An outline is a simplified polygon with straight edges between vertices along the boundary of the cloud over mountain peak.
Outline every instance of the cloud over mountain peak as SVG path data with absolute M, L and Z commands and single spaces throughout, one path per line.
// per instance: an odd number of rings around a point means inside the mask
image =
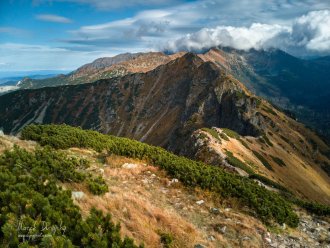
M 330 53 L 330 10 L 321 10 L 319 11 L 312 11 L 307 14 L 295 19 L 290 25 L 268 24 L 254 23 L 248 27 L 218 26 L 214 28 L 204 28 L 194 33 L 188 34 L 182 37 L 168 41 L 164 46 L 164 50 L 175 52 L 180 50 L 195 51 L 200 51 L 215 46 L 227 46 L 243 50 L 247 50 L 252 48 L 257 49 L 277 48 L 282 49 L 296 55 L 308 55 L 318 53 Z

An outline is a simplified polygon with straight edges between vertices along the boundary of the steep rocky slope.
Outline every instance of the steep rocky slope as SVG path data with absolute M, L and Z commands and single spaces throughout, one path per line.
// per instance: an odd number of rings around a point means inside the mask
M 231 106 L 243 90 L 242 86 L 239 82 L 224 74 L 213 63 L 205 63 L 194 54 L 188 54 L 146 73 L 139 73 L 106 80 L 101 80 L 91 84 L 21 91 L 6 95 L 1 98 L 1 125 L 5 132 L 18 132 L 23 126 L 32 122 L 43 123 L 66 123 L 99 130 L 105 133 L 111 133 L 133 138 L 155 144 L 169 145 L 178 134 L 184 135 L 184 131 L 198 127 L 214 125 L 216 126 L 232 124 L 234 129 L 241 133 L 254 135 L 259 132 L 249 116 L 249 107 L 257 102 L 257 98 L 251 98 L 246 105 L 246 113 L 241 114 Z M 182 124 L 187 123 L 191 125 L 182 129 Z
M 294 57 L 280 50 L 270 50 L 266 51 L 260 50 L 256 50 L 242 51 L 229 48 L 214 48 L 199 57 L 206 61 L 212 61 L 220 67 L 225 69 L 228 73 L 232 74 L 254 92 L 258 95 L 266 98 L 279 107 L 291 111 L 301 121 L 317 130 L 324 135 L 330 140 L 330 128 L 329 124 L 330 116 L 329 102 L 330 90 L 330 83 L 329 72 L 330 68 L 329 57 L 326 57 L 313 60 L 305 60 Z
M 6 133 L 17 133 L 25 126 L 31 123 L 64 123 L 115 135 L 128 137 L 165 147 L 177 153 L 204 160 L 215 156 L 209 156 L 211 144 L 199 150 L 198 143 L 192 135 L 194 131 L 206 127 L 228 128 L 238 133 L 245 144 L 241 145 L 239 141 L 224 141 L 221 146 L 215 147 L 221 154 L 211 163 L 222 166 L 226 157 L 226 149 L 242 160 L 256 166 L 255 171 L 290 188 L 300 196 L 329 204 L 330 195 L 329 184 L 329 147 L 315 134 L 273 107 L 268 103 L 250 93 L 242 84 L 212 62 L 205 62 L 195 54 L 189 53 L 149 71 L 105 80 L 100 80 L 94 83 L 32 90 L 23 90 L 0 97 L 0 125 Z M 281 159 L 286 166 L 281 166 Z
M 210 164 L 223 167 L 227 170 L 247 177 L 254 178 L 270 190 L 281 191 L 283 186 L 295 195 L 305 199 L 309 199 L 327 204 L 330 204 L 330 197 L 329 176 L 326 171 L 329 165 L 329 160 L 321 154 L 317 155 L 313 149 L 307 145 L 307 141 L 296 132 L 294 137 L 280 130 L 274 134 L 270 131 L 265 135 L 257 137 L 245 136 L 241 136 L 237 134 L 231 135 L 234 131 L 218 128 L 211 129 L 202 129 L 195 131 L 190 140 L 185 144 L 190 156 Z M 296 145 L 297 140 L 305 144 L 304 146 Z M 268 178 L 273 181 L 264 180 Z M 282 135 L 287 135 L 288 139 Z

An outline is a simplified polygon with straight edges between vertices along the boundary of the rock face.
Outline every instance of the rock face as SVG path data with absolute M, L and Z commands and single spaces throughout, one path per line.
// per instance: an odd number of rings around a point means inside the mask
M 150 143 L 169 147 L 176 150 L 182 139 L 199 127 L 210 126 L 227 126 L 244 135 L 257 135 L 260 131 L 259 122 L 255 123 L 256 114 L 253 108 L 256 98 L 249 98 L 241 99 L 240 95 L 244 94 L 244 87 L 237 81 L 225 74 L 210 62 L 204 62 L 196 55 L 190 53 L 146 73 L 139 73 L 111 79 L 98 81 L 92 84 L 86 84 L 71 86 L 63 86 L 56 88 L 46 88 L 20 91 L 0 97 L 1 105 L 0 109 L 1 115 L 0 127 L 2 127 L 5 133 L 17 133 L 24 126 L 31 123 L 65 123 L 116 135 L 129 137 Z

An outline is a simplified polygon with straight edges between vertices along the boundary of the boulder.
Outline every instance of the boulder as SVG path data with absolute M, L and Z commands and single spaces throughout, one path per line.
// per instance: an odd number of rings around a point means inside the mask
M 220 214 L 220 210 L 217 208 L 211 208 L 210 211 L 211 213 L 216 215 Z
M 84 198 L 85 194 L 84 192 L 80 191 L 72 191 L 72 197 L 77 200 Z
M 129 163 L 124 163 L 122 166 L 122 168 L 129 169 L 133 169 L 138 167 L 138 165 L 137 164 Z

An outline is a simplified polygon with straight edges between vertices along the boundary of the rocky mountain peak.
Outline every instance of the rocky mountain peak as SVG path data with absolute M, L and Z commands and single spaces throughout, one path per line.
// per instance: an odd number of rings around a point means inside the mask
M 99 58 L 88 64 L 84 65 L 76 70 L 76 72 L 86 71 L 87 70 L 100 69 L 122 62 L 135 58 L 142 55 L 144 53 L 122 53 L 124 54 L 120 54 L 113 57 L 107 57 Z

